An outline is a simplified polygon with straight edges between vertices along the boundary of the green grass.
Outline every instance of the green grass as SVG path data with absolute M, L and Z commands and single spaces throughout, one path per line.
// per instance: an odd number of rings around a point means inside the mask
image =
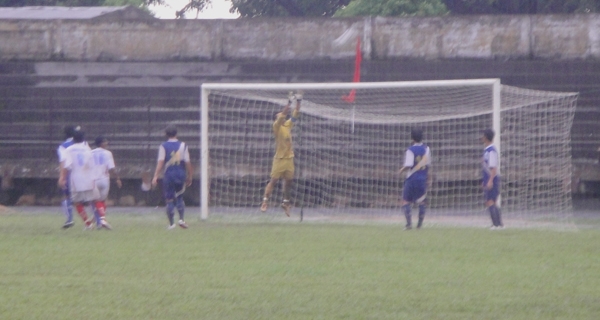
M 166 231 L 164 217 L 156 212 L 146 215 L 115 215 L 110 217 L 114 231 L 82 231 L 80 220 L 73 229 L 59 230 L 63 218 L 58 214 L 22 214 L 0 215 L 0 319 L 600 319 L 600 229 L 594 228 L 573 232 L 509 229 L 498 231 L 470 228 L 435 228 L 402 232 L 399 225 L 351 225 L 292 223 L 280 224 L 229 224 L 222 222 L 199 222 L 190 217 L 190 229 Z

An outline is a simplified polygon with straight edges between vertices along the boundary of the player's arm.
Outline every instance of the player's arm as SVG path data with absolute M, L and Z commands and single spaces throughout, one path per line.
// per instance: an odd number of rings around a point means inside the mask
M 120 188 L 122 187 L 122 183 L 114 162 L 114 159 L 112 154 L 109 150 L 108 152 L 109 156 L 108 161 L 109 174 L 111 178 L 115 178 L 118 188 Z
M 66 187 L 66 183 L 67 169 L 62 166 L 61 165 L 59 177 L 58 184 L 59 187 L 64 189 Z
M 429 147 L 426 148 L 426 152 L 424 155 L 420 160 L 414 167 L 414 171 L 420 170 L 422 168 L 431 164 L 430 153 Z
M 401 174 L 405 171 L 409 169 L 414 166 L 414 153 L 409 149 L 407 149 L 405 156 L 405 160 L 403 166 L 399 171 L 398 173 Z
M 193 167 L 189 161 L 187 161 L 186 163 L 185 161 L 186 173 L 186 185 L 187 187 L 191 186 L 193 179 Z
M 158 178 L 164 167 L 164 160 L 158 160 L 157 163 L 157 165 L 152 182 L 152 185 L 155 186 L 157 185 Z
M 70 168 L 71 164 L 71 160 L 69 155 L 65 153 L 63 153 L 63 158 L 61 162 L 59 178 L 58 183 L 59 187 L 64 189 L 66 187 L 67 183 L 67 179 L 68 171 Z
M 290 112 L 291 100 L 290 101 L 284 108 L 283 108 L 281 112 L 277 114 L 277 117 L 273 125 L 273 131 L 274 135 L 277 135 L 281 126 L 284 124 Z
M 428 166 L 427 177 L 427 186 L 430 187 L 431 187 L 433 178 L 432 175 L 432 168 L 431 163 L 432 165 L 432 159 L 429 146 L 428 148 L 427 146 L 425 158 L 426 156 L 426 160 L 425 164 Z
M 152 186 L 156 186 L 160 174 L 163 170 L 165 162 L 165 157 L 166 153 L 164 147 L 161 145 L 159 148 L 159 152 L 158 157 L 157 164 L 152 181 Z
M 183 159 L 181 159 L 185 162 L 186 174 L 186 185 L 187 187 L 191 186 L 193 179 L 193 167 L 191 163 L 189 152 L 189 151 L 186 144 L 184 147 L 183 155 Z
M 498 160 L 498 155 L 496 151 L 491 151 L 489 155 L 489 157 L 488 164 L 490 169 L 488 170 L 490 171 L 489 175 L 489 179 L 486 184 L 486 188 L 490 190 L 493 186 L 493 181 L 497 174 Z
M 57 152 L 59 163 L 59 174 L 63 167 L 64 169 L 65 155 L 65 149 L 62 145 L 58 147 Z
M 296 105 L 293 111 L 292 115 L 292 119 L 295 119 L 299 117 L 302 99 L 303 99 L 303 95 L 302 93 L 298 93 L 294 95 L 294 96 L 296 100 Z
M 110 176 L 114 178 L 117 184 L 118 188 L 121 188 L 122 186 L 122 182 L 118 173 L 116 169 L 114 168 L 110 168 L 109 171 Z
M 496 176 L 497 172 L 497 168 L 495 166 L 494 168 L 490 168 L 490 176 L 488 181 L 486 185 L 487 190 L 488 189 L 492 189 L 493 185 L 493 181 Z

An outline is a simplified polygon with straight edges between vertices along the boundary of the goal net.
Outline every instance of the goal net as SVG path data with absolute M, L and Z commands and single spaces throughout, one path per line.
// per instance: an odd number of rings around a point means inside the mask
M 498 79 L 360 83 L 265 84 L 204 84 L 202 88 L 201 111 L 201 217 L 242 217 L 246 219 L 301 219 L 305 220 L 402 222 L 401 199 L 404 177 L 397 173 L 403 164 L 406 150 L 411 144 L 411 128 L 421 128 L 432 155 L 431 180 L 427 195 L 427 212 L 425 224 L 448 224 L 489 225 L 489 215 L 484 208 L 481 181 L 483 145 L 480 139 L 484 129 L 493 128 L 496 133 L 495 144 L 500 153 L 501 191 L 502 214 L 506 225 L 528 225 L 563 224 L 569 222 L 571 209 L 571 171 L 570 132 L 577 94 L 530 90 L 501 85 Z M 276 115 L 288 101 L 289 91 L 303 92 L 300 115 L 292 130 L 295 168 L 294 182 L 291 190 L 292 218 L 286 218 L 280 206 L 282 198 L 282 180 L 278 183 L 270 199 L 270 208 L 264 214 L 259 208 L 272 167 L 275 145 L 272 126 Z

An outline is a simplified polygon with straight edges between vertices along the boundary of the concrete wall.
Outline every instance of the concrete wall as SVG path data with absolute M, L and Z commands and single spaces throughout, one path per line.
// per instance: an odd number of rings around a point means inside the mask
M 522 59 L 577 59 L 600 58 L 600 14 L 585 15 L 501 16 L 453 16 L 422 18 L 415 17 L 397 18 L 351 18 L 196 20 L 124 21 L 120 22 L 79 20 L 74 21 L 46 20 L 0 20 L 0 60 L 22 60 L 115 61 L 157 61 L 194 60 L 225 61 L 254 59 L 267 60 L 345 59 L 354 55 L 356 38 L 360 37 L 364 43 L 362 49 L 366 59 L 424 58 L 429 59 L 451 59 L 464 58 L 487 59 L 505 58 Z

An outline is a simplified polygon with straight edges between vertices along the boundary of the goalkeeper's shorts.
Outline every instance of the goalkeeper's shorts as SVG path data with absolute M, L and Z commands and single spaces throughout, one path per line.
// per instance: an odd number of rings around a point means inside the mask
M 274 158 L 271 174 L 271 178 L 279 179 L 282 178 L 288 180 L 293 179 L 294 175 L 294 163 L 293 158 L 281 158 L 283 159 Z

